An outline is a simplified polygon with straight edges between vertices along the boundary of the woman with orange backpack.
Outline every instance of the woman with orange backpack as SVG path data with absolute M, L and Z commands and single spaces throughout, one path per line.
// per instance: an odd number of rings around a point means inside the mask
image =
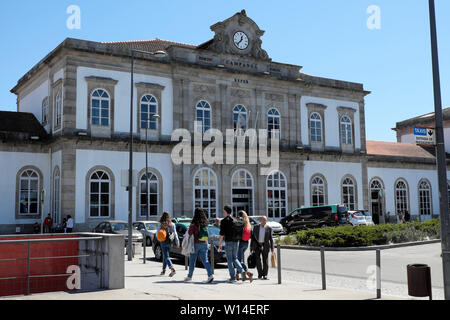
M 180 247 L 179 239 L 176 231 L 175 224 L 172 223 L 170 213 L 165 211 L 160 218 L 160 224 L 159 229 L 157 233 L 157 240 L 160 242 L 163 259 L 163 264 L 162 271 L 160 275 L 165 275 L 167 265 L 170 268 L 171 272 L 168 277 L 173 277 L 176 273 L 170 258 L 170 252 L 172 244 L 174 244 L 178 247 Z
M 244 271 L 243 276 L 247 276 L 251 283 L 253 280 L 253 274 L 248 271 L 248 267 L 245 263 L 244 255 L 245 257 L 245 252 L 248 248 L 252 230 L 250 222 L 248 216 L 246 212 L 241 209 L 238 213 L 239 218 L 243 220 L 244 224 L 244 229 L 242 239 L 239 241 L 237 257 Z M 236 280 L 239 280 L 239 275 L 240 274 L 236 273 Z M 246 281 L 245 277 L 241 280 Z

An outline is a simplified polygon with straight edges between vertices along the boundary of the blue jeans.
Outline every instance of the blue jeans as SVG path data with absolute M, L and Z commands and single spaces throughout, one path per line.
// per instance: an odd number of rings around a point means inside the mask
M 166 244 L 163 242 L 160 243 L 163 257 L 163 270 L 166 270 L 166 267 L 172 268 L 173 266 L 172 262 L 170 258 L 170 253 L 171 245 Z
M 248 268 L 245 263 L 245 252 L 248 248 L 249 244 L 248 242 L 240 241 L 239 244 L 238 249 L 237 258 L 241 264 L 243 270 L 246 272 L 248 271 Z
M 208 244 L 206 243 L 195 243 L 194 248 L 195 248 L 195 252 L 191 254 L 190 253 L 189 262 L 189 267 L 188 278 L 192 278 L 198 255 L 199 256 L 204 266 L 207 271 L 208 277 L 212 276 L 212 271 L 210 262 L 208 260 Z
M 236 275 L 235 272 L 235 266 L 237 269 L 238 274 L 243 272 L 243 270 L 241 264 L 237 258 L 238 244 L 238 242 L 226 242 L 225 245 L 225 249 L 230 277 L 230 279 L 234 280 Z

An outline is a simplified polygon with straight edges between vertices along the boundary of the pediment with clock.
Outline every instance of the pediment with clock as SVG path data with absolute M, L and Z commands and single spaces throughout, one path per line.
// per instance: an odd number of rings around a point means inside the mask
M 245 10 L 242 11 L 227 19 L 221 22 L 215 24 L 210 28 L 215 34 L 214 38 L 210 41 L 201 46 L 201 49 L 205 49 L 213 51 L 220 54 L 232 54 L 252 57 L 259 60 L 271 61 L 266 51 L 261 48 L 262 42 L 261 37 L 264 35 L 265 31 L 261 30 L 254 21 L 247 16 Z

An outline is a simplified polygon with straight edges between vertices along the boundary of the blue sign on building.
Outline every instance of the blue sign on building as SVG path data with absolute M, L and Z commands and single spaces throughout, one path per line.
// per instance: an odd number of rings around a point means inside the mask
M 422 128 L 414 127 L 414 135 L 419 136 L 427 136 L 427 130 L 426 128 Z

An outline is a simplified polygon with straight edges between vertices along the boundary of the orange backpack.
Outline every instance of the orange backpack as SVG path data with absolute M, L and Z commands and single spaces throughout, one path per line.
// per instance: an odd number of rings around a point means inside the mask
M 158 230 L 157 235 L 157 239 L 159 242 L 163 242 L 166 241 L 167 235 L 167 233 L 165 229 L 162 228 Z

